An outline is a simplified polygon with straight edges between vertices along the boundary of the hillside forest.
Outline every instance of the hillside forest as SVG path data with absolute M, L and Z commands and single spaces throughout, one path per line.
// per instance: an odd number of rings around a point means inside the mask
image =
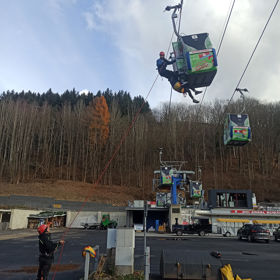
M 221 99 L 209 104 L 198 105 L 178 104 L 164 104 L 152 111 L 147 101 L 140 96 L 132 98 L 128 92 L 122 91 L 113 93 L 109 88 L 105 91 L 80 95 L 75 89 L 59 94 L 49 89 L 46 93 L 20 92 L 11 91 L 3 92 L 0 96 L 0 181 L 13 184 L 33 182 L 40 180 L 63 180 L 93 183 L 102 175 L 100 185 L 138 187 L 143 199 L 149 197 L 152 192 L 153 171 L 159 169 L 159 148 L 163 149 L 162 159 L 168 161 L 188 161 L 182 169 L 196 171 L 201 170 L 201 178 L 204 190 L 213 189 L 249 189 L 256 193 L 258 201 L 280 201 L 280 103 L 262 103 L 252 98 L 245 99 L 246 111 L 249 115 L 252 132 L 252 142 L 242 147 L 225 147 L 223 143 L 223 125 L 226 112 L 239 113 L 244 105 L 237 99 L 229 104 Z M 195 174 L 192 179 L 198 179 Z

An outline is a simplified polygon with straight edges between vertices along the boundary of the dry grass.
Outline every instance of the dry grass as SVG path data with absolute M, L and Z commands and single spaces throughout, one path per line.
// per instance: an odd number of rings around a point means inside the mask
M 138 187 L 129 187 L 113 185 L 114 186 L 101 185 L 93 187 L 93 184 L 85 183 L 81 182 L 67 181 L 62 180 L 56 181 L 45 180 L 45 181 L 15 184 L 6 183 L 0 182 L 0 196 L 15 195 L 31 196 L 50 197 L 60 200 L 83 201 L 89 199 L 86 201 L 105 203 L 111 204 L 117 206 L 126 206 L 129 200 L 142 199 L 142 189 Z

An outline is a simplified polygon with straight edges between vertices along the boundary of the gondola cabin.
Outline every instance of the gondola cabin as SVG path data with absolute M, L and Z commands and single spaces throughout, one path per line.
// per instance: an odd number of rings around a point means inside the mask
M 251 141 L 251 130 L 249 122 L 249 118 L 247 114 L 227 114 L 227 115 L 224 126 L 224 145 L 231 146 L 241 146 L 246 144 Z
M 209 86 L 212 82 L 216 74 L 217 70 L 217 59 L 215 50 L 212 46 L 208 33 L 202 33 L 200 34 L 196 34 L 184 36 L 180 36 L 177 42 L 172 42 L 175 57 L 176 61 L 173 65 L 173 69 L 178 73 L 181 81 L 187 81 L 189 86 L 195 88 L 200 87 L 204 87 Z

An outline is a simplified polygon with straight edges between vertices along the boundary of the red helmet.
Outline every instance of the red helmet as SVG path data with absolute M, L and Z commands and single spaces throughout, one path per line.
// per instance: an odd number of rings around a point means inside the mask
M 161 56 L 165 56 L 165 54 L 162 50 L 159 54 Z
M 44 224 L 40 225 L 37 229 L 37 230 L 39 234 L 43 234 L 46 230 L 48 227 L 47 225 Z

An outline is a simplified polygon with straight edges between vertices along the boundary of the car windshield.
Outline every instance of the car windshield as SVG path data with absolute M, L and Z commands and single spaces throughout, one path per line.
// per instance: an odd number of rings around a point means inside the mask
M 254 229 L 259 230 L 266 230 L 266 228 L 265 227 L 260 225 L 257 225 L 253 227 Z

